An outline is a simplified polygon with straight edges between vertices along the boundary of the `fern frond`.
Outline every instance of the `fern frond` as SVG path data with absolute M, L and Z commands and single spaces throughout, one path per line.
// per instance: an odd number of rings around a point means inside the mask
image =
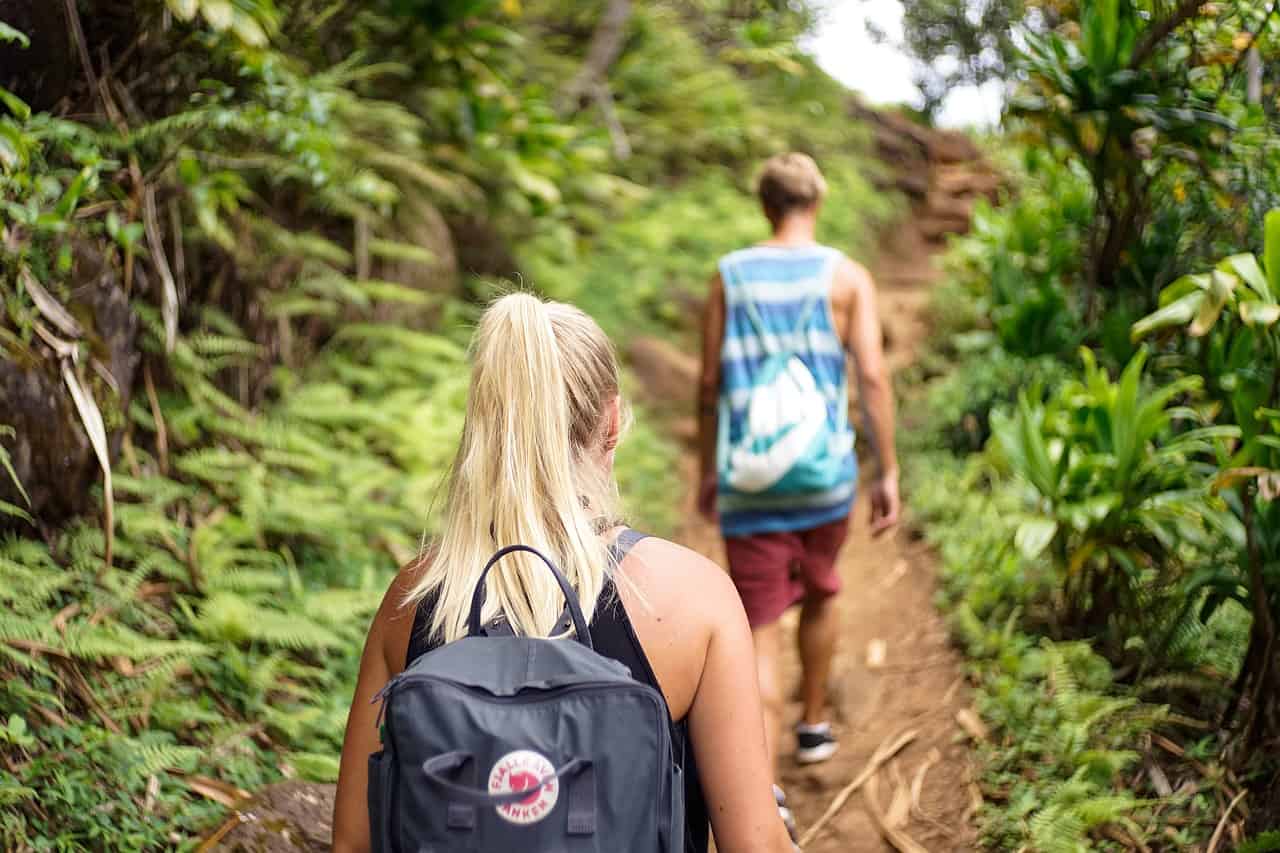
M 201 605 L 195 627 L 203 635 L 212 640 L 236 643 L 256 641 L 279 647 L 295 649 L 332 649 L 340 647 L 344 641 L 328 628 L 321 626 L 302 616 L 260 606 L 234 593 L 220 592 L 211 596 Z

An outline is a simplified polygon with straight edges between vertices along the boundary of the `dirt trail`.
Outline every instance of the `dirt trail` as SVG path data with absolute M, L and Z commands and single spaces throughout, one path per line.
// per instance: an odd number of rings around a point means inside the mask
M 875 795 L 882 813 L 888 813 L 897 787 L 909 793 L 913 781 L 927 764 L 917 805 L 909 810 L 898 828 L 930 853 L 973 850 L 969 747 L 956 718 L 971 702 L 958 654 L 949 644 L 944 620 L 933 605 L 936 565 L 931 551 L 902 528 L 880 539 L 871 539 L 866 521 L 868 510 L 860 496 L 855 509 L 856 522 L 838 563 L 845 585 L 841 597 L 843 627 L 832 680 L 833 713 L 842 748 L 831 761 L 802 769 L 788 758 L 789 740 L 783 740 L 782 779 L 802 833 L 821 816 L 838 792 L 862 772 L 878 748 L 912 729 L 918 736 L 877 772 L 874 782 L 857 791 L 805 850 L 815 853 L 878 853 L 895 849 L 884 839 L 868 808 L 868 793 Z M 908 364 L 929 330 L 924 318 L 928 289 L 935 277 L 929 246 L 913 228 L 896 229 L 882 247 L 876 274 L 891 366 L 896 369 Z M 690 503 L 679 541 L 725 565 L 718 530 L 699 516 Z M 789 646 L 783 661 L 784 682 L 789 690 L 798 687 L 801 669 L 794 647 Z M 871 646 L 883 642 L 883 663 L 868 665 Z M 793 698 L 784 717 L 789 722 L 799 718 L 801 705 Z M 793 638 L 797 613 L 794 609 L 784 616 L 784 627 Z M 687 476 L 694 476 L 693 457 L 685 460 Z

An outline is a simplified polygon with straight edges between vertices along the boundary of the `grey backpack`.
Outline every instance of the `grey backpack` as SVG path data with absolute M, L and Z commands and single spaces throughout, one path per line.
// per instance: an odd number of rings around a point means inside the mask
M 374 853 L 444 853 L 450 851 L 546 853 L 684 852 L 684 781 L 673 749 L 668 710 L 660 692 L 634 679 L 623 664 L 594 652 L 587 623 L 569 582 L 547 557 L 528 546 L 514 545 L 499 550 L 485 566 L 472 599 L 467 637 L 424 654 L 380 691 L 382 750 L 370 756 L 368 799 Z M 565 597 L 576 641 L 513 636 L 483 636 L 481 624 L 485 576 L 497 561 L 516 550 L 534 553 L 552 571 Z

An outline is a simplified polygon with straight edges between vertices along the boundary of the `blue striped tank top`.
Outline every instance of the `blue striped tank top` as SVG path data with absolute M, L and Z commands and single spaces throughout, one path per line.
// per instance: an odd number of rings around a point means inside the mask
M 798 495 L 736 492 L 722 482 L 716 498 L 722 532 L 725 536 L 808 529 L 837 520 L 850 512 L 856 486 L 857 468 L 847 410 L 848 391 L 845 350 L 834 325 L 830 304 L 831 283 L 842 253 L 826 246 L 786 247 L 757 246 L 730 253 L 718 262 L 725 300 L 725 323 L 721 354 L 719 418 L 731 444 L 745 432 L 749 399 L 754 382 L 770 353 L 785 346 L 804 362 L 827 401 L 828 425 L 834 435 L 848 434 L 847 478 L 823 492 Z M 717 469 L 724 471 L 725 459 L 718 459 Z

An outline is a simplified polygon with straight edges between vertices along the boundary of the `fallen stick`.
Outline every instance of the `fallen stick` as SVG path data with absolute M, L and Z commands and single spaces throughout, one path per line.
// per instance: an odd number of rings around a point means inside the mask
M 893 829 L 900 829 L 907 824 L 910 814 L 911 801 L 910 796 L 910 789 L 903 778 L 898 766 L 898 762 L 894 759 L 887 766 L 893 788 L 893 794 L 888 807 L 884 814 L 885 825 Z
M 861 772 L 851 782 L 838 792 L 822 815 L 802 836 L 799 842 L 800 847 L 805 847 L 814 840 L 826 825 L 840 810 L 851 796 L 876 773 L 877 769 L 918 736 L 917 730 L 909 730 L 900 735 L 895 741 L 882 743 L 877 749 Z
M 1226 808 L 1210 840 L 1206 853 L 1215 853 L 1227 825 L 1228 819 L 1235 808 L 1247 793 L 1247 790 L 1241 790 L 1230 802 Z
M 890 816 L 886 816 L 880 807 L 878 799 L 878 786 L 874 775 L 869 780 L 863 792 L 867 808 L 878 827 L 882 836 L 900 853 L 927 853 L 929 851 L 904 832 L 892 825 Z M 895 790 L 894 800 L 898 801 L 904 790 L 900 787 Z
M 925 817 L 920 802 L 925 777 L 927 773 L 933 766 L 941 761 L 942 757 L 939 751 L 935 747 L 928 754 L 917 770 L 910 787 L 910 800 L 912 813 L 919 817 Z

